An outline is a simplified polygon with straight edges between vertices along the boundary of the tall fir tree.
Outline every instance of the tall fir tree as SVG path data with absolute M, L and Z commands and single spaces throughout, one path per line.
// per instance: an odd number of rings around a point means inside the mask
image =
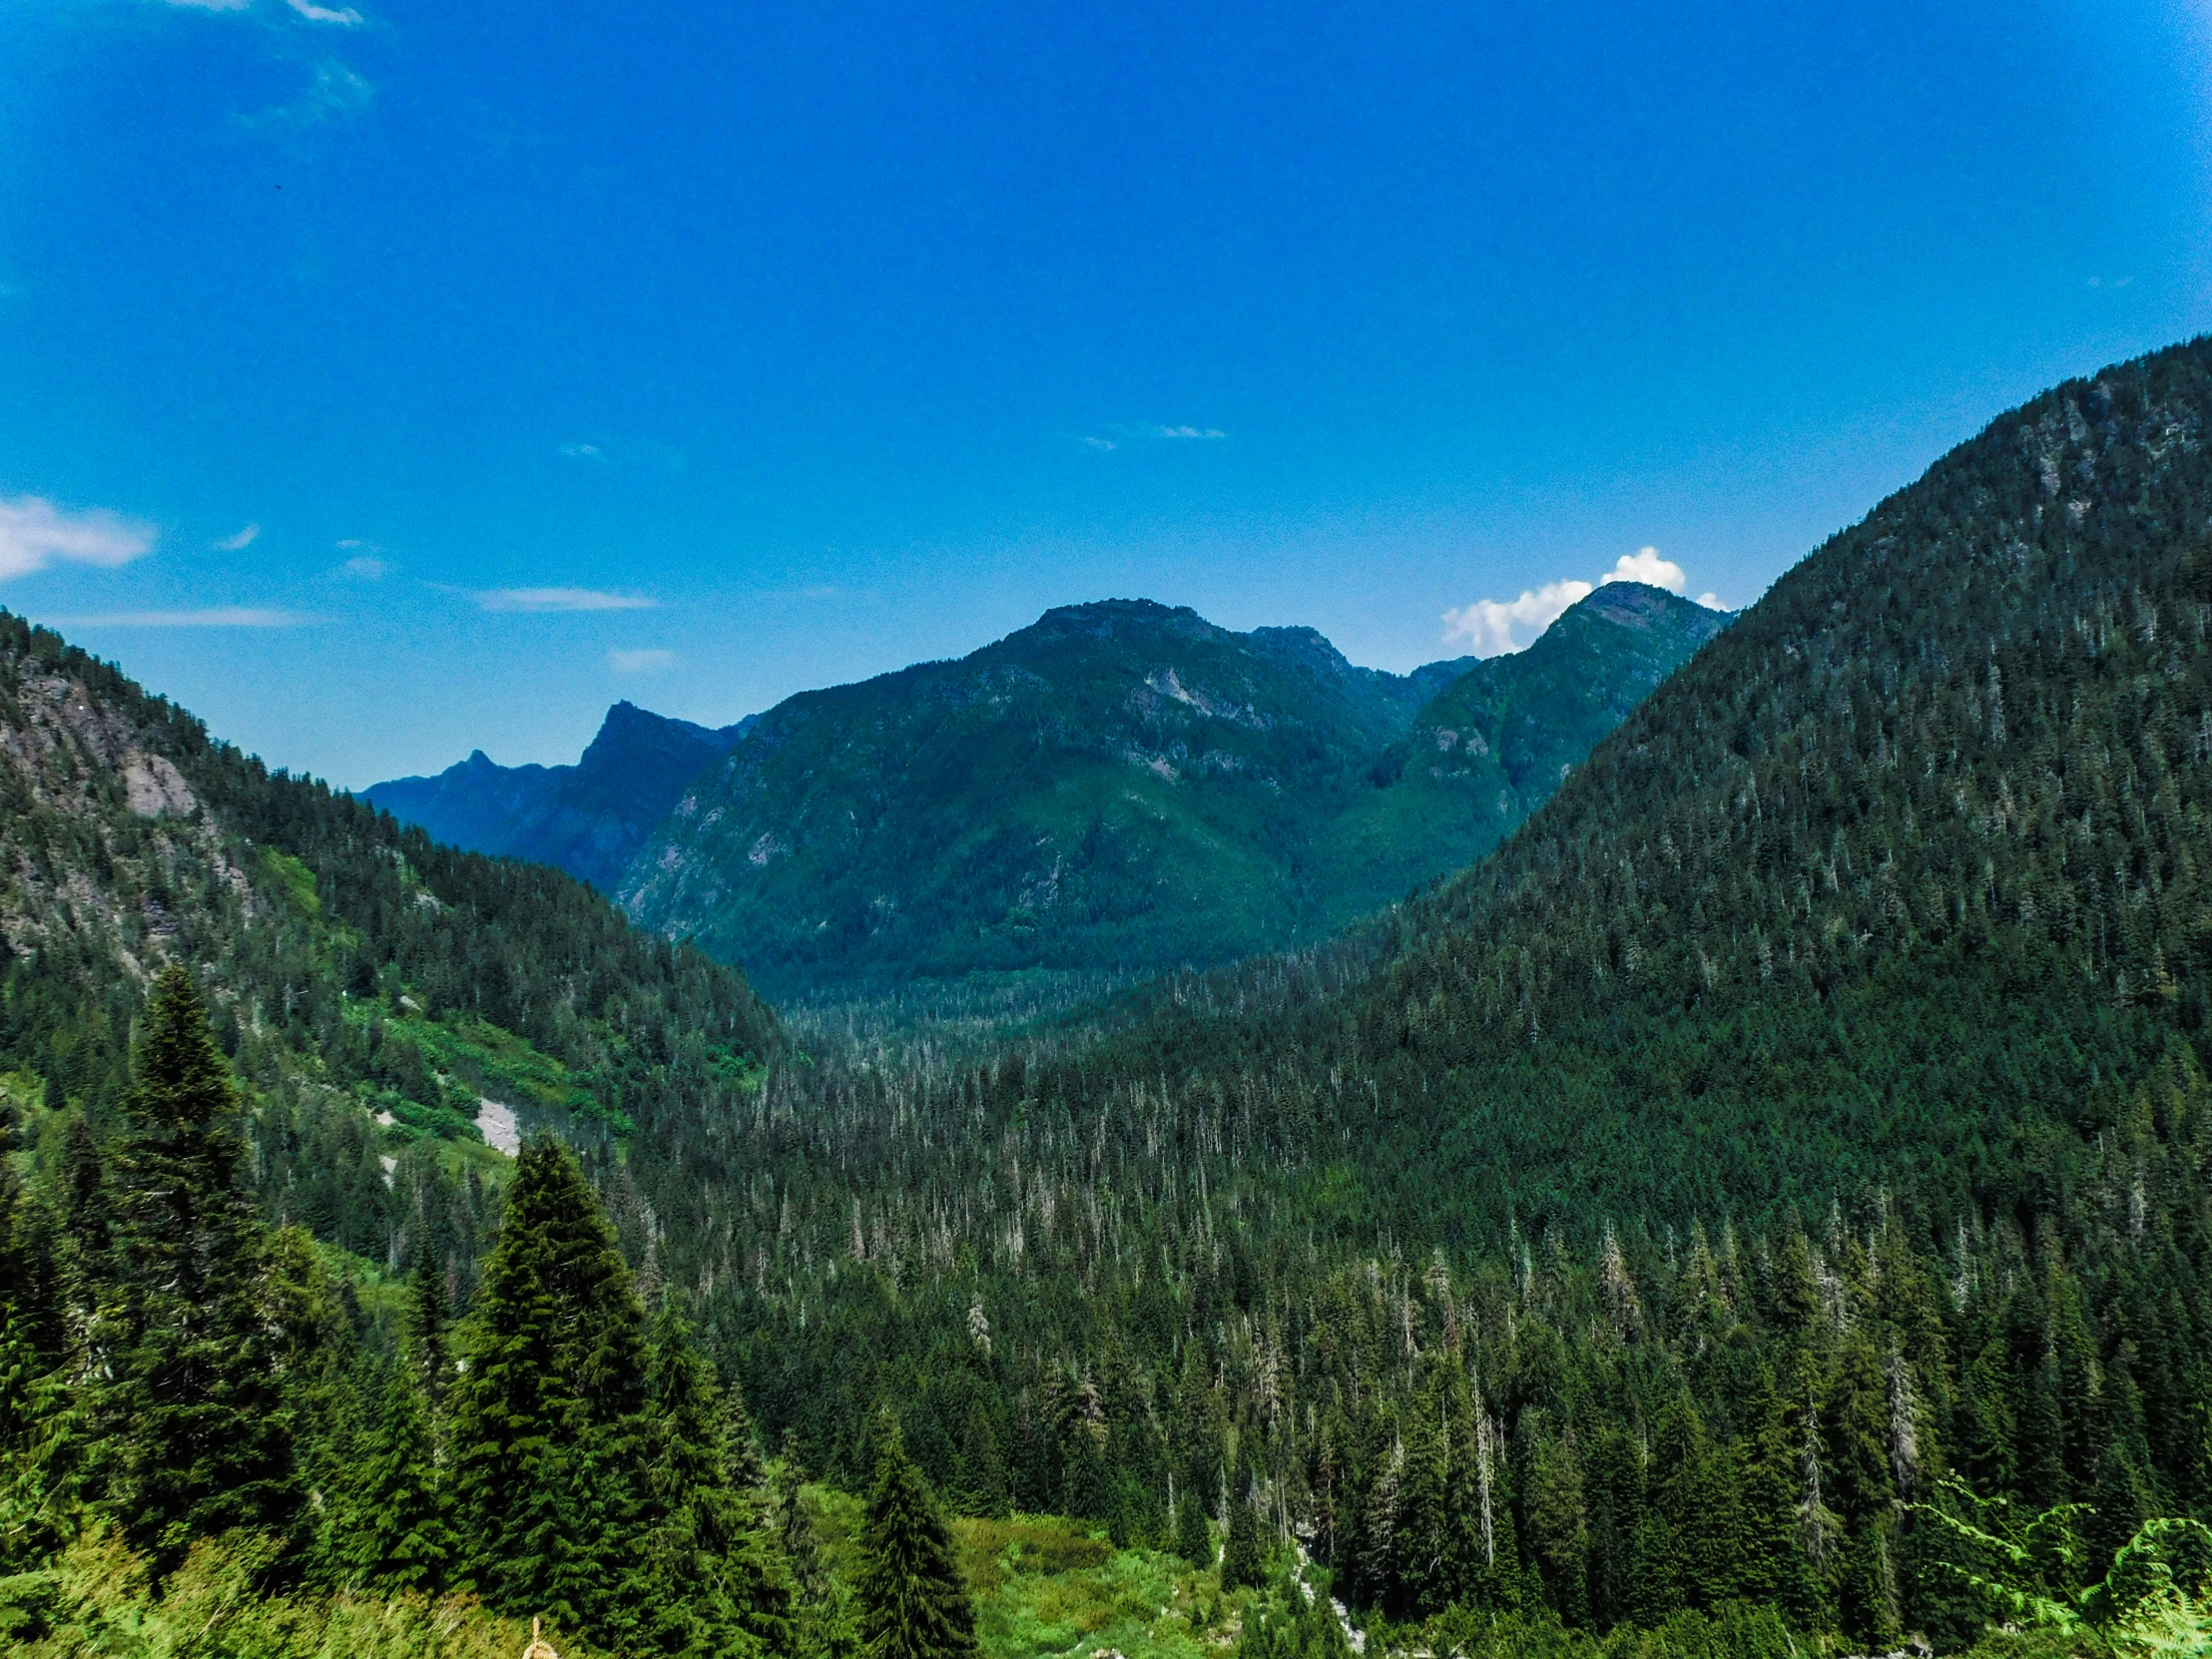
M 179 1562 L 194 1539 L 241 1527 L 285 1534 L 299 1509 L 291 1435 L 268 1319 L 260 1303 L 266 1239 L 254 1202 L 237 1180 L 244 1148 L 235 1130 L 238 1094 L 189 973 L 174 964 L 159 977 L 145 1011 L 122 1137 L 109 1178 L 105 1245 L 89 1329 L 86 1381 L 95 1396 L 96 1478 L 102 1501 L 128 1537 L 165 1571 Z
M 350 1577 L 356 1584 L 382 1592 L 439 1590 L 455 1551 L 421 1364 L 411 1335 L 383 1367 L 381 1398 L 375 1423 L 361 1439 L 358 1481 L 349 1497 L 351 1515 L 343 1548 Z
M 698 1352 L 677 1294 L 667 1294 L 655 1319 L 650 1348 L 650 1428 L 652 1455 L 648 1478 L 653 1521 L 643 1561 L 643 1644 L 652 1651 L 699 1658 L 751 1652 L 790 1653 L 794 1645 L 791 1575 L 764 1529 L 753 1487 L 739 1484 L 734 1473 L 726 1392 L 718 1401 L 712 1368 Z
M 645 1381 L 640 1306 L 611 1232 L 572 1154 L 548 1135 L 523 1147 L 495 1243 L 486 1262 L 469 1332 L 466 1367 L 451 1389 L 455 1511 L 463 1542 L 456 1582 L 515 1612 L 541 1611 L 596 1638 L 618 1635 L 627 1615 L 616 1597 L 640 1551 L 645 1499 L 640 1413 Z
M 1215 1544 L 1210 1520 L 1202 1494 L 1198 1489 L 1186 1486 L 1178 1500 L 1176 1544 L 1177 1552 L 1193 1567 L 1203 1569 L 1212 1567 L 1215 1560 Z
M 720 1430 L 727 1460 L 730 1484 L 742 1490 L 755 1491 L 767 1485 L 768 1473 L 754 1422 L 746 1402 L 742 1382 L 733 1377 L 722 1395 Z
M 859 1532 L 860 1561 L 855 1588 L 863 1650 L 868 1659 L 965 1659 L 978 1653 L 971 1596 L 956 1562 L 951 1536 L 922 1475 L 905 1450 L 898 1428 L 886 1416 L 878 1428 L 876 1479 Z
M 824 1574 L 821 1547 L 815 1524 L 802 1495 L 807 1473 L 796 1430 L 786 1429 L 772 1488 L 772 1528 L 801 1595 L 811 1598 L 820 1592 Z
M 1260 1537 L 1259 1513 L 1256 1504 L 1256 1483 L 1249 1462 L 1241 1460 L 1231 1488 L 1227 1534 L 1221 1566 L 1220 1583 L 1222 1590 L 1260 1586 L 1265 1582 L 1266 1564 Z
M 443 1401 L 450 1377 L 450 1360 L 446 1337 L 447 1317 L 444 1278 L 427 1250 L 419 1253 L 409 1280 L 406 1328 L 407 1357 L 421 1382 L 425 1396 L 434 1408 Z

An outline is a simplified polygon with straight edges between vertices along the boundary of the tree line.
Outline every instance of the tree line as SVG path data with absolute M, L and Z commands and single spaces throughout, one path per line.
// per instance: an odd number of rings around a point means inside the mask
M 873 1486 L 850 1588 L 825 1584 L 795 1452 L 770 1477 L 742 1396 L 700 1349 L 676 1292 L 643 1297 L 578 1161 L 550 1135 L 524 1146 L 469 1306 L 457 1321 L 445 1277 L 426 1252 L 379 1320 L 299 1227 L 271 1228 L 242 1180 L 239 1093 L 188 973 L 171 966 L 152 989 L 116 1134 L 97 1140 L 76 1115 L 60 1157 L 1 1175 L 0 1344 L 0 1620 L 21 1650 L 75 1638 L 113 1608 L 84 1607 L 65 1563 L 86 1538 L 121 1540 L 155 1591 L 218 1541 L 254 1550 L 258 1593 L 350 1591 L 544 1617 L 602 1651 L 642 1655 L 884 1655 L 888 1659 L 953 1659 L 975 1652 L 972 1609 L 935 1502 L 889 1419 L 876 1425 Z

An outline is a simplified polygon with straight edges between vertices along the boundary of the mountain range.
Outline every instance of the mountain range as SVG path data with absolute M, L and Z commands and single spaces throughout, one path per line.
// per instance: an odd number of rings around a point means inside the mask
M 1163 976 L 1098 1013 L 977 1047 L 795 1039 L 739 972 L 658 929 L 791 943 L 800 933 L 702 899 L 694 927 L 633 873 L 622 905 L 555 869 L 445 847 L 369 806 L 270 771 L 51 633 L 0 620 L 0 1623 L 17 1646 L 159 1598 L 195 1641 L 282 1586 L 403 1611 L 450 1587 L 516 1618 L 562 1602 L 609 1652 L 660 1652 L 586 1594 L 632 1560 L 678 1559 L 669 1582 L 726 1585 L 778 1656 L 830 1659 L 850 1557 L 817 1547 L 794 1470 L 864 1488 L 903 1446 L 970 1529 L 979 1599 L 1029 1573 L 1048 1511 L 1097 1527 L 1085 1572 L 1146 1574 L 1112 1634 L 1133 1655 L 1236 1650 L 1263 1659 L 1308 1570 L 1386 1642 L 1438 1652 L 1752 1658 L 1787 1652 L 2201 1652 L 2212 1571 L 2212 342 L 2197 341 L 2052 388 L 1949 453 L 1695 647 L 1668 644 L 1677 601 L 1603 591 L 1527 652 L 1422 686 L 1362 674 L 1304 631 L 1233 634 L 1160 606 L 1074 606 L 966 660 L 792 700 L 689 782 L 632 866 L 703 894 L 733 852 L 767 889 L 826 843 L 822 881 L 897 843 L 966 958 L 1048 833 L 1224 860 L 1288 933 L 1319 916 L 1349 837 L 1457 804 L 1489 849 L 1373 924 L 1303 949 Z M 119 1325 L 249 1195 L 269 1235 L 222 1287 L 252 1352 L 193 1355 L 282 1403 L 255 1432 L 296 1436 L 297 1515 L 386 1510 L 446 1514 L 449 1455 L 508 1481 L 456 1491 L 527 1541 L 470 1580 L 409 1554 L 400 1579 L 314 1519 L 289 1538 L 157 1537 L 181 1569 L 159 1582 L 112 1540 L 171 1465 L 120 1461 L 82 1438 L 123 1380 L 190 1391 L 167 1327 Z M 245 1152 L 182 1206 L 174 1152 L 206 1126 L 156 1112 L 146 995 L 160 975 L 213 1033 L 190 1078 L 202 1103 L 237 1078 Z M 648 1529 L 632 1500 L 680 1464 L 727 1488 L 758 1425 L 788 1456 L 775 1528 Z M 449 1374 L 422 1367 L 447 1298 L 524 1435 L 464 1432 Z M 1623 629 L 1657 684 L 1554 739 L 1542 719 Z M 1139 857 L 1046 865 L 1133 938 L 1150 911 L 1106 902 Z M 1039 1650 L 990 1600 L 991 1659 Z M 646 1303 L 655 1307 L 651 1386 L 635 1376 Z
M 1313 629 L 1224 630 L 1188 610 L 1125 600 L 1064 608 L 967 657 L 793 698 L 743 725 L 713 734 L 619 706 L 579 767 L 499 769 L 478 755 L 437 778 L 374 786 L 366 799 L 437 835 L 483 851 L 546 858 L 616 894 L 635 919 L 739 964 L 778 995 L 1036 968 L 1145 972 L 1304 944 L 1390 903 L 1485 851 L 1525 817 L 1628 709 L 1724 625 L 1727 618 L 1654 588 L 1617 582 L 1583 600 L 1519 655 L 1437 662 L 1402 676 L 1353 666 Z
M 750 719 L 718 730 L 656 715 L 623 701 L 614 705 L 577 764 L 561 767 L 496 765 L 480 750 L 435 777 L 407 777 L 375 785 L 361 794 L 371 804 L 449 845 L 552 865 L 609 892 L 688 781 L 738 742 L 754 723 Z

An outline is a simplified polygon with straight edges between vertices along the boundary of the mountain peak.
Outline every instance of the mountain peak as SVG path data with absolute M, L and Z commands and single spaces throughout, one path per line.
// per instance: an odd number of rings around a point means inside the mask
M 1313 627 L 1300 625 L 1255 628 L 1248 637 L 1255 647 L 1287 660 L 1334 675 L 1348 675 L 1354 672 L 1354 667 L 1325 635 Z
M 1104 640 L 1137 638 L 1157 634 L 1189 636 L 1224 632 L 1188 607 L 1171 607 L 1148 599 L 1109 599 L 1055 607 L 1044 612 L 1035 623 L 1006 637 L 1010 640 L 1046 640 L 1078 635 Z
M 689 780 L 729 751 L 751 726 L 751 720 L 719 731 L 652 713 L 622 699 L 609 708 L 594 739 L 575 766 L 502 768 L 479 750 L 434 779 L 396 779 L 363 792 L 368 800 L 436 837 L 468 849 L 545 861 L 611 892 L 628 857 L 657 824 Z
M 1569 614 L 1577 611 L 1603 617 L 1625 626 L 1648 629 L 1663 619 L 1688 611 L 1709 610 L 1683 597 L 1652 585 L 1631 581 L 1617 581 L 1603 584 L 1571 608 Z

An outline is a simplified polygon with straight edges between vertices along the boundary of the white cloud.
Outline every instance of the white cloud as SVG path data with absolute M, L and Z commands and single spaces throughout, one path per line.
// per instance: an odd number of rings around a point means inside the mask
M 1487 657 L 1519 651 L 1545 630 L 1561 613 L 1593 591 L 1591 584 L 1577 579 L 1549 583 L 1537 590 L 1524 591 L 1516 601 L 1481 600 L 1443 613 L 1446 643 L 1464 637 L 1475 656 Z
M 1085 445 L 1095 450 L 1109 452 L 1116 449 L 1117 445 L 1111 440 L 1091 435 L 1085 435 L 1082 440 Z
M 673 661 L 673 652 L 659 647 L 633 650 L 613 649 L 608 652 L 607 659 L 611 667 L 619 673 L 630 674 L 659 671 L 670 666 Z
M 1590 582 L 1564 579 L 1524 593 L 1515 601 L 1482 600 L 1443 613 L 1445 643 L 1465 639 L 1475 655 L 1486 657 L 1520 650 L 1530 643 L 1564 611 L 1595 590 Z M 1613 569 L 1599 577 L 1597 585 L 1627 581 L 1658 587 L 1678 595 L 1686 594 L 1688 583 L 1684 568 L 1648 545 L 1631 554 L 1620 555 Z M 1716 593 L 1699 594 L 1697 603 L 1710 609 L 1725 610 Z
M 493 590 L 477 594 L 478 603 L 486 610 L 541 613 L 637 610 L 657 608 L 658 602 L 648 597 L 569 587 L 535 587 Z
M 1599 578 L 1601 584 L 1623 581 L 1636 582 L 1662 588 L 1679 595 L 1686 591 L 1687 577 L 1680 565 L 1661 556 L 1654 546 L 1646 546 L 1634 553 L 1620 556 L 1613 571 Z
M 245 10 L 250 6 L 252 0 L 168 0 L 169 4 L 175 7 L 219 12 Z
M 604 462 L 607 457 L 599 447 L 591 443 L 576 442 L 560 444 L 559 451 L 565 457 Z
M 1188 425 L 1174 426 L 1158 426 L 1152 429 L 1155 435 L 1163 439 L 1180 440 L 1216 440 L 1225 439 L 1227 435 L 1223 430 L 1212 428 L 1200 428 Z
M 371 555 L 361 554 L 348 559 L 339 567 L 345 574 L 358 578 L 370 580 L 377 579 L 388 573 L 390 567 L 386 560 Z
M 251 523 L 234 535 L 217 540 L 212 545 L 217 550 L 229 552 L 241 551 L 253 543 L 261 533 L 261 526 L 257 523 Z
M 264 628 L 299 626 L 313 620 L 309 617 L 277 609 L 247 607 L 215 607 L 206 609 L 165 611 L 153 610 L 113 612 L 55 619 L 60 626 L 92 628 L 104 627 L 147 628 L 205 627 Z
M 286 0 L 289 7 L 299 16 L 309 21 L 350 27 L 359 25 L 362 21 L 361 13 L 349 7 L 332 9 L 315 4 L 310 0 Z
M 123 565 L 151 550 L 157 534 L 153 527 L 100 509 L 74 513 L 40 497 L 26 496 L 12 500 L 0 499 L 0 579 L 30 574 L 59 561 L 110 567 Z

